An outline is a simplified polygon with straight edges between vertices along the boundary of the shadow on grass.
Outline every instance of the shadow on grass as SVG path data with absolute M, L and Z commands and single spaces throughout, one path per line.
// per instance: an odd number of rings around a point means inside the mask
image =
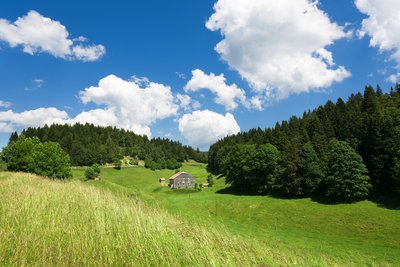
M 241 196 L 268 196 L 276 199 L 289 200 L 294 199 L 292 200 L 310 198 L 311 201 L 326 205 L 349 204 L 358 202 L 364 199 L 351 199 L 347 200 L 335 198 L 324 196 L 297 196 L 285 194 L 281 192 L 259 193 L 254 192 L 242 191 L 236 189 L 232 187 L 226 187 L 215 192 L 218 194 L 227 194 Z M 378 204 L 377 206 L 392 209 L 400 209 L 400 200 L 397 196 L 397 200 L 394 196 L 390 197 L 380 197 L 382 196 L 372 199 L 368 199 Z
M 171 192 L 177 194 L 190 194 L 197 193 L 201 192 L 201 191 L 191 188 L 174 188 L 176 189 L 171 189 L 170 193 Z
M 225 175 L 221 174 L 217 176 L 216 179 L 218 180 L 225 177 L 223 176 Z
M 160 186 L 152 190 L 153 193 L 159 192 L 163 190 L 163 186 Z
M 400 196 L 398 195 L 392 194 L 388 194 L 386 195 L 375 195 L 370 197 L 369 200 L 375 203 L 380 207 L 393 210 L 400 210 Z
M 324 196 L 312 196 L 310 197 L 313 202 L 315 202 L 326 205 L 330 205 L 345 204 L 350 204 L 358 202 L 364 200 L 362 199 L 341 199 Z
M 266 194 L 263 194 L 253 192 L 241 191 L 234 189 L 236 188 L 231 187 L 228 187 L 221 189 L 215 192 L 218 194 L 226 194 L 242 196 L 262 196 Z

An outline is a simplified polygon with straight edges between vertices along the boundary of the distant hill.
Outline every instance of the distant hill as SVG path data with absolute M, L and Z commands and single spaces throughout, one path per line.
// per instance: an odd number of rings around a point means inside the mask
M 367 86 L 363 94 L 359 93 L 351 95 L 346 102 L 340 98 L 334 103 L 330 101 L 312 111 L 304 112 L 302 117 L 292 117 L 288 120 L 276 123 L 275 127 L 266 129 L 254 129 L 224 138 L 211 146 L 209 152 L 208 169 L 215 174 L 228 174 L 224 161 L 235 146 L 239 144 L 253 144 L 257 146 L 269 143 L 276 147 L 281 154 L 280 173 L 275 179 L 274 187 L 285 193 L 293 195 L 307 195 L 304 189 L 306 183 L 301 165 L 304 158 L 303 154 L 306 143 L 308 150 L 316 154 L 316 165 L 326 177 L 329 167 L 329 156 L 334 140 L 345 141 L 361 156 L 368 170 L 370 181 L 373 187 L 372 192 L 385 192 L 392 191 L 400 193 L 400 85 L 398 84 L 387 93 L 383 93 L 380 87 L 374 88 Z M 324 180 L 315 189 L 317 194 L 324 190 Z
M 38 137 L 42 142 L 51 141 L 59 143 L 64 150 L 69 154 L 73 165 L 80 166 L 91 165 L 95 163 L 110 163 L 125 156 L 130 156 L 142 160 L 157 161 L 174 160 L 181 162 L 189 159 L 201 162 L 207 162 L 207 154 L 188 146 L 183 145 L 179 142 L 164 138 L 149 139 L 145 136 L 138 135 L 133 132 L 113 127 L 102 127 L 91 124 L 85 124 L 65 125 L 53 124 L 53 125 L 36 128 L 27 128 L 20 133 L 26 137 Z M 18 133 L 13 133 L 10 138 L 10 142 L 18 139 Z

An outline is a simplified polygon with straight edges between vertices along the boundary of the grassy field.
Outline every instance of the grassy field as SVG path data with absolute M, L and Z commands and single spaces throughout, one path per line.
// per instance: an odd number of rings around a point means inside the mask
M 88 186 L 78 181 L 67 182 L 53 181 L 27 174 L 0 173 L 0 266 L 199 266 L 268 265 L 273 253 L 263 250 L 261 245 L 254 241 L 241 239 L 219 229 L 208 229 L 199 225 L 180 220 L 164 211 L 147 205 L 137 198 L 111 192 Z
M 102 168 L 101 181 L 83 181 L 84 168 L 73 169 L 74 180 L 66 182 L 53 181 L 26 174 L 0 173 L 0 266 L 20 265 L 49 266 L 57 265 L 170 266 L 398 266 L 400 261 L 400 212 L 397 199 L 393 199 L 389 208 L 380 207 L 374 202 L 366 201 L 350 204 L 325 204 L 309 199 L 285 199 L 266 196 L 244 196 L 231 194 L 226 190 L 223 179 L 217 179 L 215 187 L 198 192 L 189 190 L 173 190 L 159 185 L 158 178 L 172 176 L 173 171 L 152 171 L 139 167 L 118 169 Z M 187 163 L 182 169 L 196 177 L 197 182 L 205 182 L 208 174 L 203 164 Z
M 170 176 L 175 172 L 166 170 L 160 171 L 152 171 L 140 167 L 136 168 L 125 168 L 121 170 L 107 169 L 102 169 L 102 181 L 94 183 L 97 187 L 105 187 L 116 191 L 123 190 L 129 194 L 139 196 L 147 202 L 163 209 L 183 220 L 200 224 L 207 228 L 215 227 L 224 229 L 233 235 L 255 240 L 270 250 L 276 249 L 289 257 L 291 262 L 302 262 L 307 266 L 313 262 L 317 265 L 390 266 L 397 266 L 400 261 L 400 212 L 398 204 L 400 200 L 392 199 L 392 209 L 381 207 L 377 204 L 367 200 L 350 204 L 322 204 L 323 200 L 313 200 L 309 198 L 299 199 L 288 199 L 265 196 L 251 196 L 230 194 L 225 185 L 223 179 L 217 179 L 214 187 L 199 192 L 176 190 L 160 186 L 157 179 Z M 196 178 L 196 182 L 205 182 L 208 174 L 204 165 L 196 163 L 188 163 L 181 169 L 190 173 Z M 83 178 L 83 170 L 75 170 L 74 175 L 78 178 Z M 280 262 L 273 257 L 273 261 Z

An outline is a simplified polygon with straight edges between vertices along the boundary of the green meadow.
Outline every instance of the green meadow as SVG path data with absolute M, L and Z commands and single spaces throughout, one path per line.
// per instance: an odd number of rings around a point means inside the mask
M 215 186 L 201 191 L 189 190 L 173 190 L 158 183 L 160 177 L 168 178 L 175 173 L 169 170 L 153 171 L 140 167 L 132 167 L 119 170 L 111 168 L 101 168 L 101 181 L 84 181 L 84 168 L 73 168 L 74 179 L 64 182 L 50 180 L 27 174 L 0 173 L 0 265 L 23 265 L 44 266 L 65 265 L 162 266 L 396 266 L 400 261 L 400 201 L 392 197 L 381 198 L 377 201 L 366 200 L 354 203 L 331 203 L 321 199 L 287 199 L 277 196 L 236 195 L 229 191 L 222 178 L 216 180 Z M 206 165 L 190 162 L 181 167 L 195 177 L 198 183 L 206 182 L 207 174 Z

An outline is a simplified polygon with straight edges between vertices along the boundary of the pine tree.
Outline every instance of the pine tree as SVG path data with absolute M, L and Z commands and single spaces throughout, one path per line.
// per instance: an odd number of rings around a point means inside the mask
M 18 134 L 15 130 L 13 133 L 11 133 L 8 144 L 11 144 L 9 143 L 14 142 L 18 140 Z

